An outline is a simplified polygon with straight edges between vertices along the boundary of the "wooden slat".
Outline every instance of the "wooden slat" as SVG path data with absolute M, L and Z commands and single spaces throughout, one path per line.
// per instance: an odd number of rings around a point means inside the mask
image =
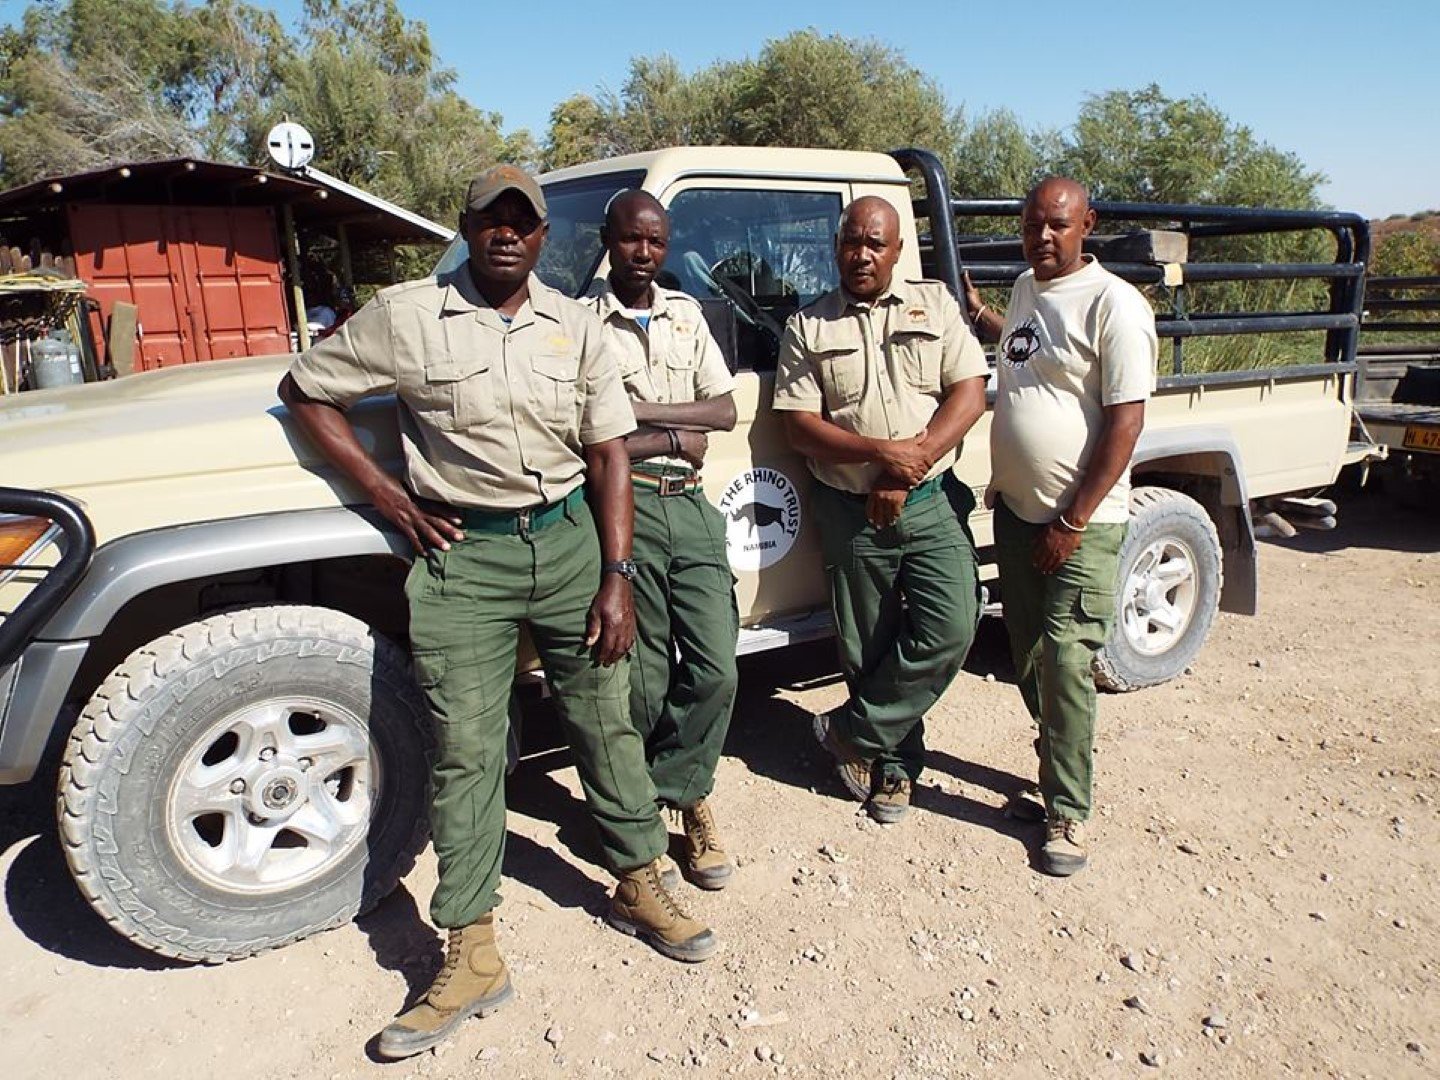
M 135 304 L 117 300 L 113 305 L 108 327 L 106 347 L 107 361 L 114 370 L 117 377 L 133 374 L 136 354 L 136 337 L 138 309 Z

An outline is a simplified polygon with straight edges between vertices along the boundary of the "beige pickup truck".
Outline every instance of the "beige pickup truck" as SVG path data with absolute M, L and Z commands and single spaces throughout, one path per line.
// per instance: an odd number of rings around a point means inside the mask
M 406 545 L 298 435 L 274 393 L 288 358 L 272 356 L 158 371 L 113 382 L 27 393 L 0 405 L 0 784 L 30 781 L 58 749 L 59 833 L 77 884 L 116 931 L 165 956 L 212 962 L 249 955 L 347 920 L 391 890 L 425 840 L 426 715 L 409 673 L 402 583 Z M 1355 338 L 1363 280 L 1364 220 L 1347 214 L 1100 203 L 1106 265 L 1153 292 L 1168 352 L 1136 457 L 1132 520 L 1118 585 L 1121 616 L 1095 671 L 1104 687 L 1129 690 L 1172 678 L 1195 657 L 1217 610 L 1254 612 L 1258 593 L 1253 515 L 1331 484 L 1341 466 L 1367 450 L 1349 443 Z M 711 439 L 705 491 L 725 515 L 742 616 L 743 653 L 827 634 L 826 596 L 805 465 L 789 448 L 770 406 L 777 342 L 787 316 L 837 284 L 831 244 L 842 205 L 861 194 L 879 195 L 896 205 L 905 241 L 899 273 L 957 282 L 964 266 L 979 283 L 1001 288 L 1023 269 L 1013 239 L 996 238 L 1018 202 L 953 200 L 937 160 L 922 150 L 885 154 L 773 148 L 679 148 L 588 164 L 543 177 L 553 219 L 541 276 L 576 295 L 607 270 L 597 236 L 605 202 L 620 188 L 646 187 L 669 208 L 673 220 L 668 282 L 698 297 L 737 375 L 738 427 Z M 1313 357 L 1290 367 L 1205 374 L 1186 371 L 1187 341 L 1274 333 L 1314 337 Z M 1314 311 L 1197 314 L 1188 297 L 1214 282 L 1294 279 L 1320 282 Z M 1234 237 L 1306 229 L 1334 237 L 1334 261 L 1293 265 L 1217 261 Z M 362 441 L 384 461 L 398 459 L 393 403 L 377 399 L 353 410 Z M 979 495 L 990 469 L 986 418 L 967 439 L 957 472 Z M 982 510 L 972 520 L 995 610 L 990 520 Z M 987 235 L 963 235 L 957 222 L 986 221 Z

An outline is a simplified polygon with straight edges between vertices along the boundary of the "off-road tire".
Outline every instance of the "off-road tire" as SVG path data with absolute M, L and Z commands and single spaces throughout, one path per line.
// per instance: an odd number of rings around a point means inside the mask
M 265 606 L 223 613 L 182 627 L 137 649 L 106 678 L 81 713 L 64 753 L 58 784 L 59 834 L 70 869 L 85 898 L 116 931 L 152 952 L 187 961 L 218 962 L 250 956 L 347 922 L 388 894 L 412 865 L 428 836 L 428 754 L 431 744 L 428 715 L 404 650 L 354 618 L 332 610 L 300 606 Z M 166 804 L 180 766 L 227 712 L 294 696 L 348 711 L 354 743 L 368 738 L 368 758 L 376 763 L 378 782 L 370 792 L 363 840 L 316 867 L 313 879 L 256 896 L 220 888 L 190 870 L 167 827 Z
M 1163 683 L 1181 674 L 1200 651 L 1217 612 L 1223 573 L 1222 552 L 1216 527 L 1205 509 L 1191 497 L 1165 487 L 1141 486 L 1132 491 L 1128 531 L 1119 556 L 1116 617 L 1107 642 L 1094 659 L 1093 672 L 1097 687 L 1111 691 L 1126 692 Z M 1188 552 L 1193 572 L 1193 589 L 1184 628 L 1161 653 L 1149 653 L 1136 646 L 1133 619 L 1128 634 L 1126 617 L 1127 587 L 1140 559 L 1156 549 L 1157 544 Z

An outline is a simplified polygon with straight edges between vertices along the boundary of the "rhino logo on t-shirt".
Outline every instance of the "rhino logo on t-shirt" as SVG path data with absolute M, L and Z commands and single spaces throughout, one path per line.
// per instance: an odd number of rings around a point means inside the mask
M 1006 363 L 1014 367 L 1022 366 L 1039 350 L 1041 342 L 1038 327 L 1028 320 L 1027 322 L 1013 329 L 1002 342 L 1001 355 Z

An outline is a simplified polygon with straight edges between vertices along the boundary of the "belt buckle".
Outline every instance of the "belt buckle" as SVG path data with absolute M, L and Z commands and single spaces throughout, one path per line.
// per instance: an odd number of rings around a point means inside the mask
M 679 495 L 684 493 L 686 486 L 686 477 L 665 475 L 659 478 L 660 485 L 659 494 L 663 497 Z
M 525 509 L 518 512 L 516 516 L 517 534 L 524 539 L 529 539 L 531 532 L 533 511 L 530 509 Z

